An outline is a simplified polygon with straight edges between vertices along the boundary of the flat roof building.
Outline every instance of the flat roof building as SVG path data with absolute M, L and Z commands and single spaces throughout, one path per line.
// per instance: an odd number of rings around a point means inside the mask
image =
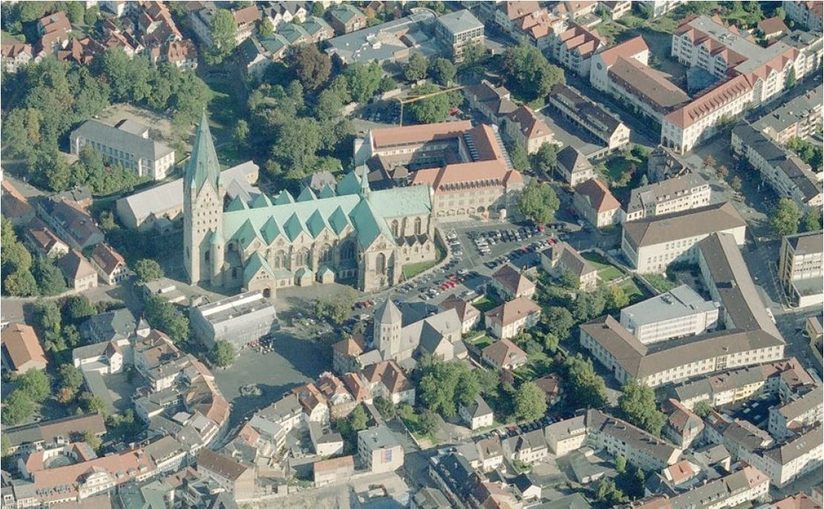
M 243 348 L 249 343 L 264 337 L 276 330 L 278 324 L 275 308 L 265 296 L 259 290 L 240 294 L 194 308 L 190 312 L 192 326 L 196 337 L 211 349 L 217 341 L 224 340 L 228 341 L 237 349 Z
M 643 344 L 648 344 L 675 338 L 697 335 L 715 329 L 718 321 L 719 309 L 718 303 L 704 300 L 697 292 L 686 285 L 681 285 L 665 293 L 622 309 L 620 316 L 620 323 Z
M 440 16 L 437 20 L 435 26 L 435 34 L 439 41 L 449 49 L 453 62 L 458 63 L 463 62 L 465 49 L 470 46 L 475 46 L 480 52 L 484 52 L 484 25 L 468 10 L 464 9 Z
M 822 286 L 822 262 L 824 262 L 824 255 L 823 251 L 824 237 L 821 230 L 814 232 L 808 232 L 783 237 L 779 255 L 778 278 L 792 305 L 800 307 L 819 305 L 824 301 L 824 290 Z

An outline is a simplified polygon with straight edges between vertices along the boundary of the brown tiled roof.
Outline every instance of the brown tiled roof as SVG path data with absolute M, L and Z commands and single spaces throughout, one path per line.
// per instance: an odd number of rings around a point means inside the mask
M 439 304 L 440 308 L 444 310 L 454 309 L 458 314 L 459 318 L 464 321 L 471 317 L 479 316 L 480 312 L 474 305 L 461 299 L 454 295 L 452 295 Z
M 769 35 L 782 32 L 787 33 L 789 30 L 785 23 L 778 17 L 772 17 L 758 22 L 758 26 L 759 30 L 766 35 Z
M 197 58 L 196 48 L 191 40 L 185 40 L 181 41 L 173 41 L 168 44 L 165 49 L 165 56 L 167 61 L 173 63 Z
M 510 20 L 515 20 L 540 10 L 540 7 L 538 1 L 526 0 L 524 1 L 508 1 L 502 6 L 504 12 Z
M 363 370 L 364 376 L 369 383 L 381 382 L 391 394 L 407 391 L 411 387 L 406 377 L 397 363 L 393 360 L 387 360 L 369 366 Z
M 333 345 L 333 350 L 338 353 L 347 356 L 358 356 L 363 353 L 363 345 L 357 341 L 352 337 L 347 337 Z
M 236 481 L 239 478 L 250 468 L 232 458 L 222 454 L 215 453 L 207 448 L 202 448 L 198 454 L 197 459 L 198 469 L 202 467 L 223 477 L 232 481 Z
M 681 212 L 647 218 L 624 224 L 624 235 L 635 247 L 653 245 L 679 239 L 694 237 L 703 234 L 712 233 L 746 225 L 745 221 L 730 202 L 722 202 Z
M 75 280 L 82 279 L 88 276 L 95 274 L 95 271 L 91 264 L 81 255 L 76 251 L 72 249 L 70 252 L 58 260 L 57 265 L 62 271 L 64 276 L 72 282 Z
M 795 495 L 790 496 L 772 504 L 770 509 L 821 509 L 821 506 L 804 493 L 800 493 Z
M 12 364 L 14 369 L 18 369 L 28 362 L 42 362 L 45 367 L 47 361 L 43 350 L 40 344 L 36 333 L 33 327 L 25 324 L 15 323 L 5 328 L 2 332 L 2 344 L 5 348 L 8 357 Z
M 607 67 L 612 66 L 620 56 L 628 59 L 644 51 L 648 51 L 649 48 L 641 35 L 602 51 L 599 55 L 603 60 Z
M 233 15 L 238 26 L 253 23 L 261 18 L 261 13 L 257 6 L 258 5 L 250 5 L 250 6 L 233 11 Z
M 55 244 L 60 243 L 65 245 L 51 230 L 43 221 L 36 217 L 27 225 L 26 232 L 31 241 L 36 243 L 39 248 L 45 251 L 50 250 Z
M 620 208 L 620 204 L 610 191 L 605 184 L 598 179 L 594 178 L 586 181 L 578 185 L 575 189 L 575 193 L 584 196 L 592 207 L 597 213 L 614 210 Z
M 741 96 L 747 94 L 752 88 L 751 84 L 745 76 L 739 75 L 716 86 L 682 107 L 668 114 L 664 119 L 683 129 L 695 123 L 707 115 L 732 102 Z
M 496 366 L 500 367 L 504 365 L 513 363 L 514 361 L 525 362 L 527 358 L 527 354 L 510 340 L 506 339 L 502 339 L 484 348 L 482 352 L 484 356 L 492 361 Z
M 0 48 L 0 54 L 5 58 L 16 58 L 18 55 L 26 53 L 30 55 L 32 54 L 32 48 L 30 44 L 21 43 L 17 42 L 4 42 Z
M 33 214 L 33 209 L 27 199 L 5 178 L 2 182 L 2 187 L 3 195 L 0 201 L 0 206 L 2 209 L 2 215 L 14 219 Z
M 315 474 L 331 471 L 334 471 L 343 468 L 349 468 L 354 470 L 354 459 L 352 455 L 351 455 L 315 462 L 313 465 L 313 470 Z
M 507 263 L 494 273 L 492 277 L 506 289 L 511 293 L 516 295 L 520 293 L 527 292 L 534 288 L 535 284 L 511 265 Z
M 122 255 L 121 255 L 111 247 L 104 243 L 99 243 L 94 248 L 92 252 L 92 258 L 94 261 L 105 273 L 110 275 L 121 266 L 125 265 L 125 260 Z
M 512 121 L 518 124 L 523 135 L 528 139 L 550 135 L 553 133 L 544 120 L 537 115 L 529 107 L 521 105 L 508 116 Z
M 495 319 L 501 322 L 503 328 L 526 316 L 533 313 L 539 313 L 542 309 L 528 297 L 520 297 L 507 302 L 489 311 L 487 311 L 485 315 L 487 319 Z
M 624 87 L 629 89 L 634 95 L 639 95 L 656 110 L 665 112 L 673 108 L 690 101 L 689 95 L 669 80 L 666 74 L 656 70 L 632 58 L 625 58 L 619 56 L 608 72 L 611 78 L 618 81 Z
M 667 470 L 671 479 L 676 485 L 684 482 L 695 476 L 696 472 L 692 469 L 689 461 L 685 459 L 678 462 L 668 467 Z
M 458 122 L 448 122 L 408 126 L 394 127 L 375 129 L 371 130 L 374 146 L 377 148 L 401 144 L 421 143 L 440 139 L 460 137 L 465 131 L 472 129 L 472 125 L 471 121 L 460 121 Z
M 369 397 L 369 392 L 368 390 L 358 376 L 354 373 L 347 373 L 342 376 L 342 380 L 349 392 L 356 401 L 361 401 Z

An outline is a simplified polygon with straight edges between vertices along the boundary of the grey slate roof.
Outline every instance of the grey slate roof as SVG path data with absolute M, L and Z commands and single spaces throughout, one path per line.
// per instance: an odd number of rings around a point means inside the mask
M 119 127 L 111 126 L 97 120 L 90 119 L 72 132 L 71 137 L 80 136 L 87 139 L 95 141 L 105 146 L 115 148 L 140 158 L 155 161 L 173 152 L 171 148 L 164 144 L 139 135 L 140 128 L 149 129 L 134 122 L 129 122 Z
M 438 21 L 450 34 L 457 35 L 469 31 L 485 27 L 468 9 L 463 9 L 458 11 L 452 12 L 439 17 Z
M 624 224 L 624 235 L 635 248 L 664 243 L 730 229 L 747 225 L 744 220 L 730 202 L 722 202 L 707 206 L 679 212 L 646 218 Z
M 674 199 L 684 194 L 688 194 L 691 189 L 702 186 L 709 186 L 708 182 L 700 174 L 694 173 L 688 173 L 688 174 L 668 179 L 655 183 L 635 188 L 631 191 L 630 200 L 625 211 L 629 214 L 641 210 L 658 202 Z
M 806 232 L 784 237 L 793 249 L 796 255 L 813 254 L 820 254 L 824 249 L 824 236 L 820 230 L 816 232 Z

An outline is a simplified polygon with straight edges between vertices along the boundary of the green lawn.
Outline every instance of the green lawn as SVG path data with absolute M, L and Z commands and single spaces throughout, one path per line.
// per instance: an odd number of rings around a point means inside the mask
M 598 275 L 603 282 L 607 283 L 622 276 L 623 275 L 621 271 L 607 260 L 601 255 L 595 252 L 586 252 L 581 254 L 583 258 L 584 258 L 594 265 L 598 271 Z
M 496 340 L 488 335 L 484 334 L 479 334 L 479 335 L 467 341 L 473 345 L 480 349 L 484 348 L 495 342 Z
M 623 289 L 626 295 L 630 300 L 630 304 L 633 304 L 644 299 L 646 296 L 645 292 L 638 286 L 632 278 L 630 278 L 620 283 L 619 287 Z
M 487 294 L 480 299 L 472 303 L 478 310 L 484 313 L 498 306 L 500 303 L 496 301 L 491 299 Z
M 402 274 L 404 279 L 409 279 L 433 267 L 442 261 L 446 255 L 444 250 L 440 246 L 436 244 L 437 254 L 436 260 L 427 262 L 422 262 L 404 265 L 402 269 Z
M 644 279 L 646 279 L 658 292 L 663 293 L 668 291 L 674 288 L 680 284 L 676 281 L 673 281 L 666 277 L 660 274 L 651 273 L 649 274 L 643 274 Z

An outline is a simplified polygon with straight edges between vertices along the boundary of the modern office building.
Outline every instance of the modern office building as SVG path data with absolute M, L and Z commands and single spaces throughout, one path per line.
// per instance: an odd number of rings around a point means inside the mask
M 394 471 L 401 467 L 404 462 L 404 451 L 392 432 L 384 425 L 380 425 L 363 430 L 358 433 L 358 454 L 361 461 L 371 473 L 380 473 Z
M 676 338 L 698 335 L 715 329 L 718 323 L 719 309 L 718 303 L 704 300 L 697 292 L 686 285 L 681 285 L 667 292 L 622 309 L 619 322 L 644 345 Z
M 89 120 L 70 133 L 70 149 L 72 154 L 79 154 L 84 146 L 88 144 L 98 152 L 106 160 L 112 163 L 121 164 L 124 168 L 134 171 L 139 177 L 147 177 L 153 180 L 160 180 L 166 177 L 174 165 L 175 161 L 175 154 L 174 150 L 162 143 L 152 140 L 149 136 L 149 127 L 143 125 L 131 120 L 122 120 L 113 127 L 96 120 Z
M 449 49 L 453 62 L 458 63 L 462 62 L 464 58 L 464 53 L 467 47 L 474 46 L 481 52 L 485 51 L 484 25 L 468 10 L 464 9 L 440 16 L 435 23 L 435 34 L 439 41 Z
M 800 307 L 819 305 L 824 301 L 824 289 L 822 289 L 822 264 L 824 260 L 822 231 L 797 234 L 784 237 L 779 255 L 778 276 L 784 290 L 792 305 Z
M 259 291 L 243 293 L 191 309 L 190 317 L 194 335 L 210 349 L 214 346 L 217 341 L 224 340 L 232 344 L 236 349 L 240 349 L 249 343 L 264 337 L 276 330 L 278 324 L 275 309 L 269 300 Z

